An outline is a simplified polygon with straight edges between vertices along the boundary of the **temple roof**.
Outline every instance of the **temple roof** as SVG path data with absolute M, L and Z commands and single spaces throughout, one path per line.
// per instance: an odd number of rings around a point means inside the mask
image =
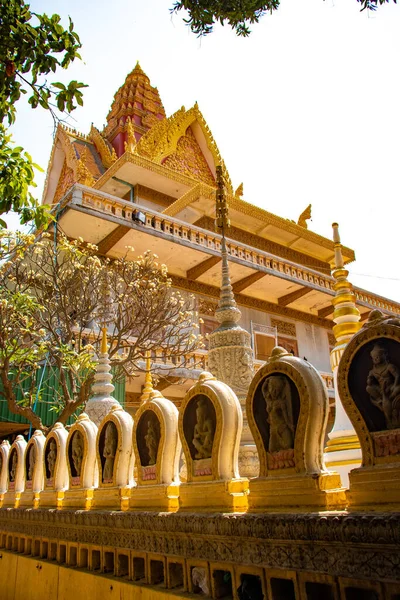
M 165 111 L 157 89 L 156 87 L 151 86 L 150 80 L 137 62 L 136 66 L 127 76 L 124 83 L 118 90 L 115 95 L 110 111 L 107 117 L 107 124 L 103 132 L 104 136 L 111 142 L 121 133 L 126 133 L 127 123 L 131 122 L 137 142 L 157 121 L 165 118 Z

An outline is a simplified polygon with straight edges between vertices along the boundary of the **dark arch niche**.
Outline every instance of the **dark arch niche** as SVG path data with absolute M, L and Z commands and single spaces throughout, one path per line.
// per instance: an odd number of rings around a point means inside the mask
M 103 483 L 112 483 L 114 470 L 115 458 L 118 446 L 118 431 L 114 422 L 108 421 L 102 428 L 99 439 L 99 452 L 101 464 L 101 474 Z
M 36 449 L 34 443 L 32 443 L 29 448 L 27 453 L 26 454 L 25 458 L 26 480 L 28 481 L 32 481 L 33 477 Z
M 18 456 L 16 448 L 14 447 L 11 451 L 9 457 L 8 467 L 9 477 L 9 482 L 14 483 L 16 479 L 17 468 L 18 464 Z
M 76 430 L 72 435 L 68 445 L 68 458 L 70 467 L 71 477 L 74 478 L 80 478 L 81 476 L 82 467 L 84 451 L 84 439 L 80 431 Z
M 46 479 L 51 480 L 55 477 L 55 469 L 57 457 L 58 452 L 56 439 L 53 437 L 51 437 L 46 445 L 45 454 L 45 459 Z
M 192 460 L 196 460 L 204 457 L 199 456 L 199 453 L 193 442 L 195 435 L 195 428 L 197 424 L 198 426 L 197 430 L 206 428 L 212 440 L 212 447 L 214 443 L 214 439 L 216 428 L 216 412 L 212 401 L 205 394 L 197 394 L 188 402 L 183 418 L 183 430 L 186 442 L 188 446 Z M 203 419 L 203 423 L 206 421 L 205 425 L 198 424 L 199 418 Z M 203 412 L 203 416 L 198 413 Z M 208 453 L 211 456 L 212 451 Z M 208 445 L 207 440 L 205 445 Z
M 145 467 L 157 464 L 156 463 L 159 447 L 161 435 L 161 431 L 159 419 L 153 410 L 146 410 L 141 416 L 138 423 L 136 431 L 136 440 L 141 466 Z
M 252 407 L 254 419 L 259 432 L 266 452 L 269 453 L 274 453 L 289 449 L 294 447 L 294 440 L 300 409 L 300 400 L 297 387 L 291 378 L 283 373 L 277 372 L 269 374 L 260 381 L 253 396 Z M 274 418 L 276 430 L 276 423 L 282 422 L 282 436 L 273 435 L 271 439 L 271 423 Z M 289 427 L 285 426 L 286 420 L 289 420 Z
M 396 370 L 400 375 L 400 342 L 387 338 L 377 338 L 363 345 L 355 354 L 348 372 L 348 386 L 351 396 L 362 416 L 370 432 L 384 431 L 385 430 L 399 428 L 400 424 L 400 390 L 396 391 L 395 378 Z M 384 407 L 381 402 L 383 398 L 382 389 L 386 388 Z M 373 357 L 378 360 L 381 364 L 374 364 Z

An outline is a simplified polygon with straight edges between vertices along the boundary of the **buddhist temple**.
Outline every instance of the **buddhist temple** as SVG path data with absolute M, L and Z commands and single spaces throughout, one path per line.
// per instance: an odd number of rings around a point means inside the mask
M 38 597 L 97 597 L 134 598 L 139 592 L 144 600 L 199 594 L 207 597 L 256 600 L 399 599 L 400 573 L 398 563 L 400 486 L 397 417 L 382 421 L 385 399 L 369 361 L 376 344 L 387 345 L 379 360 L 400 375 L 400 304 L 350 284 L 346 266 L 356 259 L 354 251 L 341 243 L 337 223 L 330 240 L 308 229 L 311 205 L 293 222 L 251 204 L 241 184 L 235 191 L 228 170 L 198 104 L 167 116 L 159 93 L 138 63 L 115 94 L 103 130 L 93 123 L 88 134 L 58 125 L 48 167 L 42 203 L 52 205 L 56 225 L 66 236 L 96 245 L 100 256 L 119 257 L 131 246 L 138 256 L 150 249 L 167 267 L 174 288 L 195 296 L 195 316 L 207 345 L 179 365 L 164 352 L 152 356 L 150 371 L 148 358 L 139 376 L 126 379 L 117 390 L 112 385 L 104 330 L 96 384 L 100 392 L 72 426 L 54 428 L 45 443 L 39 435 L 25 449 L 23 437 L 0 445 L 0 587 L 16 600 L 23 597 L 22 581 L 11 593 L 7 573 L 24 573 Z M 23 421 L 12 425 L 1 422 L 1 434 L 24 433 Z M 390 415 L 396 413 L 399 389 L 390 381 Z M 379 477 L 388 491 L 388 501 L 378 498 Z M 40 437 L 40 466 L 33 458 Z

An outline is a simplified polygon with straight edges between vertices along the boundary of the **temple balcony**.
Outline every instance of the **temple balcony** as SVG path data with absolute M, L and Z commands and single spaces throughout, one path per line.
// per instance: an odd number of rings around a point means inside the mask
M 133 247 L 136 255 L 148 250 L 157 254 L 162 262 L 167 265 L 174 286 L 199 294 L 218 297 L 220 282 L 220 257 L 221 239 L 220 235 L 157 211 L 76 183 L 54 210 L 61 229 L 66 235 L 74 238 L 81 237 L 86 241 L 97 245 L 101 254 L 114 257 L 125 254 L 128 246 Z M 285 315 L 291 318 L 308 321 L 328 329 L 333 325 L 332 318 L 333 278 L 314 270 L 227 238 L 227 246 L 230 260 L 232 285 L 239 305 L 257 308 L 266 312 Z M 357 304 L 364 319 L 372 308 L 378 308 L 390 314 L 400 314 L 400 305 L 359 289 L 355 289 Z

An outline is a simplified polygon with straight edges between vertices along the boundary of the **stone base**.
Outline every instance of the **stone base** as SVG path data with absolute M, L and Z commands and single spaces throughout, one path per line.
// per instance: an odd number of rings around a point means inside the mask
M 40 493 L 39 504 L 40 508 L 54 508 L 61 509 L 63 506 L 63 502 L 65 493 L 64 491 L 48 490 L 44 490 Z
M 290 475 L 286 476 L 261 478 L 251 480 L 249 484 L 250 491 L 249 498 L 249 511 L 276 512 L 326 510 L 343 510 L 346 505 L 346 492 L 341 486 L 340 476 L 336 473 L 324 473 L 319 475 Z
M 246 445 L 240 445 L 239 450 L 239 472 L 241 477 L 254 478 L 259 476 L 259 459 L 257 449 L 255 444 L 250 444 Z
M 235 512 L 246 512 L 248 505 L 248 489 L 249 483 L 247 479 L 235 479 L 237 480 L 182 483 L 180 487 L 180 511 L 187 511 Z
M 350 488 L 347 493 L 348 503 L 349 510 L 359 510 L 400 511 L 400 464 L 396 465 L 391 465 L 382 465 L 371 467 L 362 467 L 351 471 L 349 475 Z
M 174 484 L 169 485 L 163 484 L 159 484 L 157 485 L 144 485 L 136 487 L 132 492 L 129 504 L 129 509 L 134 510 L 164 512 L 176 512 L 179 508 L 179 503 L 180 485 Z
M 18 508 L 20 500 L 21 492 L 9 491 L 3 494 L 3 500 L 2 507 L 7 507 Z
M 71 488 L 65 492 L 64 497 L 63 504 L 63 508 L 72 508 L 84 510 L 90 510 L 92 506 L 94 492 L 93 488 L 88 489 L 84 489 L 80 488 L 76 489 Z
M 31 507 L 35 508 L 35 509 L 39 507 L 39 504 L 40 492 L 34 492 L 31 490 L 25 490 L 25 491 L 21 493 L 20 503 L 19 506 L 22 507 Z
M 127 486 L 122 488 L 114 487 L 105 488 L 101 487 L 94 490 L 93 498 L 91 508 L 97 510 L 129 510 L 129 500 L 133 489 Z

